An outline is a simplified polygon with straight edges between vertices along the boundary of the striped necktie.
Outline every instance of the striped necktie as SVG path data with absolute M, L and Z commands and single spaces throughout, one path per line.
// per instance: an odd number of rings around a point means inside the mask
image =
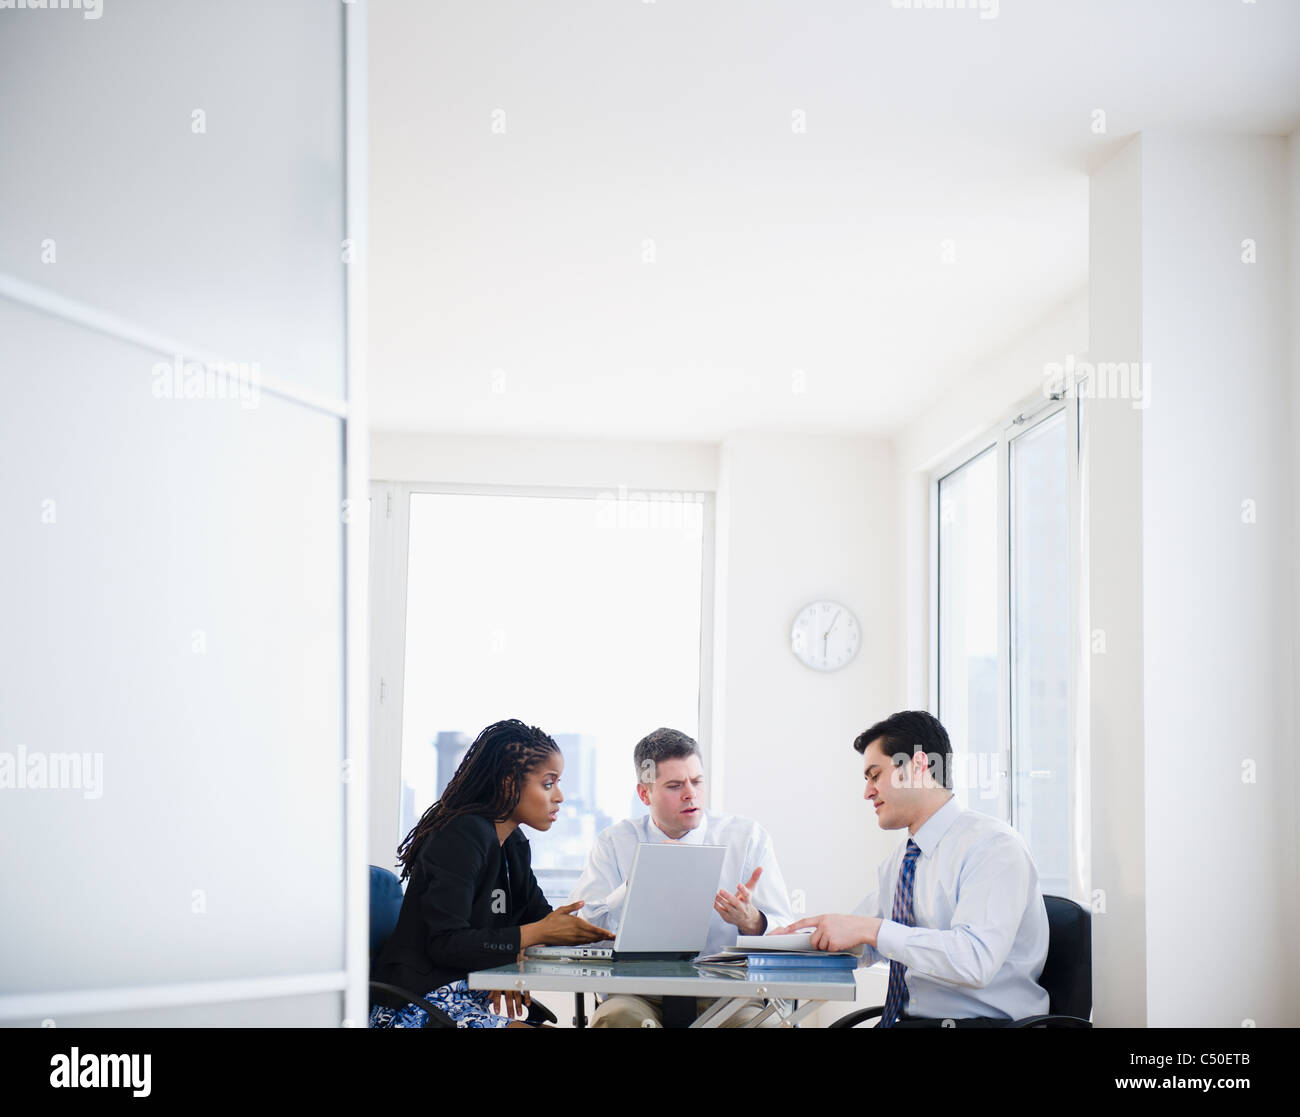
M 905 926 L 914 926 L 913 905 L 913 888 L 916 862 L 921 852 L 920 847 L 909 838 L 894 895 L 891 920 Z M 885 1006 L 878 1027 L 886 1028 L 894 1026 L 908 1001 L 909 994 L 905 981 L 905 966 L 901 961 L 891 960 L 889 980 Z

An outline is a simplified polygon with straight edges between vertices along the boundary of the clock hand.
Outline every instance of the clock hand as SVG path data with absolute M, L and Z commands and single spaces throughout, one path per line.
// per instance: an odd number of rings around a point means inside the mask
M 824 638 L 828 637 L 829 633 L 834 627 L 838 619 L 842 612 L 842 610 L 837 610 L 837 612 L 833 618 L 828 628 L 824 634 Z

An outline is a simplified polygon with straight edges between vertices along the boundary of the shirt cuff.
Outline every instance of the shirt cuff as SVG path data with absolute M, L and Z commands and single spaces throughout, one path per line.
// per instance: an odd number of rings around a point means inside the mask
M 903 955 L 906 947 L 909 933 L 915 929 L 890 920 L 882 921 L 877 937 L 877 944 L 875 949 L 878 954 L 890 960 L 904 961 Z
M 620 917 L 626 898 L 628 886 L 626 880 L 606 896 L 601 905 L 611 917 Z M 576 914 L 582 915 L 581 910 Z

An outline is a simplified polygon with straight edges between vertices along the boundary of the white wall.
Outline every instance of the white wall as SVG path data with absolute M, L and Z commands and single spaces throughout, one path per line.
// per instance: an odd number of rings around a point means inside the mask
M 1263 1025 L 1300 1024 L 1294 966 L 1296 897 L 1295 756 L 1293 629 L 1278 618 L 1293 616 L 1296 570 L 1292 516 L 1295 427 L 1291 426 L 1286 141 L 1278 137 L 1156 135 L 1142 137 L 1142 350 L 1152 369 L 1152 402 L 1142 418 L 1143 557 L 1148 1024 L 1238 1026 L 1247 1018 Z M 1232 947 L 1209 960 L 1200 937 L 1187 934 L 1188 914 L 1200 910 L 1222 926 Z M 1256 241 L 1257 263 L 1243 263 L 1241 241 Z

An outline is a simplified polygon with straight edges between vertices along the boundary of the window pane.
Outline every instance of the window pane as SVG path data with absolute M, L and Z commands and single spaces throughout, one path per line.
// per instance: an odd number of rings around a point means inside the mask
M 1068 894 L 1070 857 L 1069 707 L 1068 519 L 1066 414 L 1063 410 L 1010 443 L 1012 755 L 1015 784 L 1014 824 L 1030 845 L 1045 891 Z
M 939 718 L 949 733 L 954 751 L 953 787 L 964 805 L 1000 817 L 1004 816 L 998 724 L 998 654 L 997 449 L 992 447 L 939 482 L 938 615 L 939 663 Z
M 514 716 L 555 736 L 566 759 L 561 785 L 566 797 L 557 823 L 546 833 L 527 831 L 539 880 L 554 904 L 568 894 L 599 831 L 621 818 L 646 813 L 636 796 L 632 748 L 649 730 L 666 725 L 698 737 L 704 503 L 697 497 L 684 501 L 415 493 L 411 498 L 400 836 L 404 836 L 443 789 L 478 730 L 495 721 Z

